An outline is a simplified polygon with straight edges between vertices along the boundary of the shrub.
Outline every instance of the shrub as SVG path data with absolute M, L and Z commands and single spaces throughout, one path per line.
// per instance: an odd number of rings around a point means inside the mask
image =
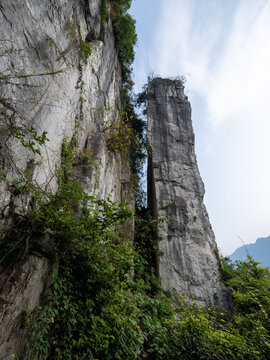
M 264 268 L 250 258 L 246 261 L 233 264 L 223 259 L 221 268 L 225 269 L 227 283 L 231 288 L 234 299 L 234 314 L 227 314 L 224 310 L 211 307 L 202 309 L 192 304 L 188 304 L 179 297 L 164 293 L 153 269 L 149 268 L 149 257 L 140 255 L 132 246 L 129 240 L 120 236 L 117 229 L 120 223 L 129 219 L 133 214 L 126 205 L 113 202 L 110 198 L 103 200 L 87 195 L 73 178 L 73 161 L 77 161 L 77 156 L 68 143 L 64 141 L 62 155 L 62 167 L 59 171 L 59 190 L 57 194 L 45 194 L 37 189 L 29 189 L 33 195 L 31 204 L 32 210 L 26 215 L 27 221 L 22 231 L 34 238 L 41 237 L 49 232 L 52 243 L 53 281 L 48 299 L 43 306 L 39 306 L 33 311 L 24 313 L 23 321 L 30 334 L 25 360 L 52 359 L 56 360 L 91 359 L 113 360 L 117 359 L 134 360 L 138 359 L 157 360 L 196 360 L 200 359 L 227 360 L 235 359 L 266 360 L 270 358 L 269 329 L 270 300 L 269 291 L 270 284 L 269 269 Z M 145 228 L 140 241 L 147 243 L 153 224 L 151 218 L 148 224 L 143 223 L 141 229 Z M 27 247 L 31 248 L 31 241 Z
M 92 49 L 90 45 L 91 44 L 88 44 L 80 37 L 79 49 L 80 57 L 84 62 L 86 65 L 88 60 L 88 59 L 92 53 Z
M 135 56 L 134 47 L 137 41 L 137 36 L 135 30 L 136 29 L 135 24 L 135 20 L 127 13 L 123 13 L 113 21 L 113 26 L 118 48 L 119 59 L 124 68 L 129 66 L 133 61 Z

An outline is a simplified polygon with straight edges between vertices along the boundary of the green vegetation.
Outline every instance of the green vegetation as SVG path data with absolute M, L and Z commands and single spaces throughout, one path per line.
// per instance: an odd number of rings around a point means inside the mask
M 49 239 L 46 254 L 51 263 L 53 278 L 48 297 L 32 311 L 25 311 L 22 317 L 22 326 L 28 329 L 29 339 L 24 360 L 52 359 L 57 360 L 193 360 L 242 360 L 266 360 L 270 358 L 270 270 L 259 265 L 252 258 L 233 264 L 227 259 L 221 259 L 221 268 L 224 280 L 230 288 L 233 296 L 233 314 L 210 306 L 203 309 L 187 302 L 176 294 L 163 292 L 155 273 L 155 257 L 157 245 L 156 229 L 164 220 L 150 219 L 145 208 L 137 210 L 134 246 L 123 230 L 124 225 L 134 214 L 125 203 L 115 203 L 108 197 L 105 201 L 89 195 L 79 186 L 74 169 L 76 164 L 99 166 L 92 158 L 89 150 L 80 155 L 75 151 L 76 141 L 75 136 L 71 143 L 64 141 L 62 149 L 62 163 L 58 173 L 59 191 L 55 194 L 47 193 L 29 182 L 26 169 L 23 177 L 13 182 L 11 191 L 31 199 L 25 205 L 25 213 L 12 214 L 20 219 L 10 231 L 0 234 L 4 242 L 1 252 L 0 264 L 15 262 L 22 259 L 32 250 L 41 251 Z M 106 124 L 108 148 L 113 151 L 127 152 L 131 159 L 131 165 L 137 184 L 145 153 L 145 125 L 136 112 L 132 91 L 131 68 L 136 40 L 134 21 L 127 13 L 131 0 L 103 1 L 102 14 L 104 20 L 107 12 L 105 5 L 112 4 L 111 11 L 123 73 L 124 82 L 121 95 L 122 109 L 118 122 Z M 39 135 L 34 128 L 26 128 L 30 143 L 26 139 L 24 133 L 16 130 L 13 134 L 26 149 L 39 154 L 37 146 L 42 146 L 47 141 L 46 132 Z M 86 62 L 92 49 L 80 39 L 81 56 Z M 68 22 L 66 28 L 75 39 L 76 33 L 72 24 Z M 146 91 L 141 96 L 140 102 L 146 101 Z M 6 182 L 6 175 L 0 172 L 0 179 Z M 79 102 L 84 103 L 82 90 Z
M 77 38 L 77 34 L 75 26 L 70 20 L 67 20 L 65 24 L 65 29 L 69 34 L 70 38 L 74 41 L 76 41 Z
M 80 157 L 68 142 L 64 141 L 62 152 L 62 166 L 58 173 L 59 189 L 57 194 L 49 194 L 23 181 L 16 184 L 16 191 L 24 192 L 31 196 L 31 208 L 22 216 L 23 220 L 15 230 L 4 237 L 9 246 L 5 254 L 5 261 L 22 258 L 33 249 L 37 249 L 48 234 L 50 238 L 49 255 L 52 266 L 54 279 L 47 301 L 30 312 L 25 312 L 22 317 L 23 325 L 28 329 L 30 338 L 28 343 L 25 359 L 29 360 L 48 359 L 63 360 L 84 359 L 98 359 L 103 360 L 123 359 L 153 360 L 206 359 L 229 360 L 233 359 L 268 360 L 270 355 L 269 321 L 270 309 L 270 271 L 249 258 L 244 262 L 233 264 L 224 258 L 221 263 L 221 267 L 224 279 L 231 289 L 234 301 L 234 313 L 230 314 L 221 309 L 210 307 L 202 309 L 192 304 L 187 304 L 181 297 L 163 292 L 154 270 L 154 252 L 147 252 L 145 248 L 156 249 L 155 230 L 157 226 L 161 226 L 160 222 L 143 216 L 143 221 L 137 221 L 135 248 L 121 230 L 121 225 L 134 214 L 125 204 L 116 204 L 109 199 L 101 200 L 86 194 L 74 179 L 73 166 Z
M 102 0 L 100 12 L 101 20 L 101 24 L 103 24 L 107 17 L 108 9 L 108 1 L 106 0 Z
M 128 153 L 126 152 L 129 148 L 131 144 L 132 140 L 132 130 L 130 126 L 129 120 L 125 112 L 120 112 L 118 119 L 113 122 L 111 121 L 106 121 L 104 131 L 107 144 L 109 151 L 120 151 L 121 155 L 127 157 Z
M 151 234 L 160 223 L 150 219 L 139 225 L 140 232 L 137 236 L 135 250 L 129 240 L 121 232 L 121 225 L 133 215 L 132 211 L 128 209 L 127 205 L 114 203 L 109 198 L 105 201 L 86 194 L 73 178 L 73 164 L 77 156 L 69 144 L 64 141 L 62 155 L 62 167 L 59 171 L 59 192 L 54 195 L 45 194 L 32 187 L 31 211 L 24 216 L 25 222 L 21 229 L 21 238 L 28 238 L 27 251 L 36 246 L 32 239 L 43 238 L 49 231 L 51 244 L 51 258 L 54 280 L 47 301 L 31 312 L 26 312 L 23 317 L 23 322 L 29 331 L 30 339 L 25 359 L 34 360 L 41 359 L 69 360 L 78 359 L 122 360 L 146 359 L 151 360 L 208 359 L 227 360 L 231 359 L 256 360 L 269 359 L 270 353 L 269 333 L 270 297 L 270 270 L 262 267 L 252 259 L 234 265 L 224 258 L 221 264 L 224 279 L 231 288 L 234 301 L 234 313 L 230 314 L 221 309 L 210 307 L 203 309 L 191 304 L 187 304 L 181 297 L 163 292 L 151 266 L 152 259 L 145 251 L 145 245 L 154 241 Z
M 135 54 L 134 48 L 136 44 L 137 40 L 135 21 L 127 12 L 131 5 L 132 0 L 103 0 L 101 8 L 101 22 L 103 23 L 105 21 L 109 8 L 111 19 L 112 17 L 113 28 L 116 40 L 118 50 L 118 54 L 119 58 L 122 68 L 122 74 L 124 79 L 124 83 L 130 79 L 132 68 L 131 70 L 131 65 L 134 60 Z
M 80 58 L 85 62 L 83 63 L 87 64 L 88 59 L 92 53 L 92 49 L 91 46 L 87 43 L 80 37 L 80 42 L 79 46 L 80 48 L 79 53 L 80 51 Z
M 132 172 L 138 176 L 140 176 L 142 170 L 143 162 L 146 157 L 146 124 L 144 120 L 138 115 L 136 107 L 136 103 L 135 98 L 132 91 L 132 86 L 125 84 L 122 89 L 121 96 L 123 111 L 123 118 L 124 122 L 128 122 L 129 126 L 131 129 L 131 134 L 130 139 L 131 139 L 129 152 L 131 161 L 131 168 Z
M 32 126 L 28 127 L 24 125 L 23 124 L 23 128 L 31 137 L 31 139 L 26 139 L 26 134 L 16 128 L 11 134 L 13 137 L 19 139 L 23 147 L 27 148 L 33 152 L 35 154 L 39 154 L 40 156 L 40 151 L 38 148 L 34 147 L 38 145 L 43 146 L 47 140 L 48 142 L 49 140 L 46 135 L 48 134 L 45 130 L 40 136 L 38 133 L 36 129 Z
M 171 294 L 164 294 L 153 270 L 149 269 L 149 260 L 140 254 L 140 248 L 135 252 L 130 243 L 118 235 L 117 228 L 118 224 L 130 218 L 132 214 L 124 204 L 115 204 L 109 200 L 101 201 L 86 195 L 75 182 L 69 180 L 72 156 L 67 146 L 67 151 L 64 155 L 65 162 L 60 179 L 60 191 L 55 197 L 36 208 L 31 216 L 33 228 L 36 234 L 43 236 L 49 226 L 54 246 L 54 258 L 59 267 L 54 272 L 54 281 L 49 299 L 45 305 L 24 316 L 24 324 L 28 327 L 31 339 L 28 345 L 28 359 L 48 358 L 57 360 L 90 359 L 110 360 L 115 359 L 131 360 L 138 359 L 160 360 L 199 359 L 245 359 L 256 360 L 269 359 L 270 353 L 269 335 L 270 291 L 270 272 L 251 259 L 234 265 L 223 259 L 222 266 L 224 277 L 231 288 L 234 299 L 234 314 L 227 313 L 223 310 L 210 307 L 203 309 L 188 304 L 182 299 Z M 81 205 L 80 217 L 74 217 L 73 209 Z M 151 222 L 144 232 L 143 239 L 151 229 Z
M 131 165 L 133 173 L 137 174 L 145 156 L 145 149 L 143 136 L 144 136 L 143 132 L 144 128 L 142 127 L 141 131 L 135 131 L 134 126 L 136 119 L 141 120 L 137 118 L 134 109 L 131 104 L 130 107 L 126 107 L 127 111 L 123 110 L 120 111 L 118 119 L 113 122 L 109 120 L 105 122 L 104 133 L 109 151 L 120 152 L 121 156 L 127 159 L 131 158 Z
M 84 41 L 80 34 L 80 28 L 79 26 L 77 32 L 76 29 L 75 24 L 68 20 L 65 24 L 65 30 L 67 31 L 74 46 L 78 49 L 79 57 L 86 65 L 88 61 L 88 59 L 92 53 L 92 49 L 90 45 Z M 85 4 L 85 12 L 89 11 Z
M 114 1 L 114 6 L 116 13 L 116 15 L 113 21 L 113 27 L 116 38 L 118 49 L 119 55 L 119 59 L 125 70 L 131 65 L 133 61 L 135 56 L 134 47 L 137 41 L 137 37 L 135 29 L 135 21 L 127 12 L 127 10 L 130 5 L 125 7 Z
M 230 321 L 230 325 L 237 330 L 240 336 L 247 340 L 250 347 L 257 348 L 259 356 L 253 359 L 266 359 L 270 357 L 270 323 L 269 319 L 270 315 L 270 269 L 253 260 L 249 255 L 246 261 L 238 261 L 233 263 L 227 259 L 223 260 L 221 266 L 224 280 L 228 285 L 231 291 L 234 301 L 234 314 Z
M 134 60 L 135 54 L 134 48 L 137 41 L 137 37 L 135 25 L 135 21 L 127 12 L 131 5 L 131 0 L 114 0 L 116 1 L 103 0 L 101 8 L 101 21 L 104 22 L 109 11 L 112 22 L 118 51 L 118 55 L 121 66 L 122 74 L 122 82 L 121 99 L 122 107 L 118 119 L 114 124 L 110 121 L 104 125 L 109 149 L 113 151 L 118 151 L 123 154 L 128 155 L 130 159 L 130 164 L 134 180 L 134 188 L 137 202 L 140 203 L 142 195 L 139 186 L 139 177 L 142 171 L 143 163 L 146 156 L 146 136 L 145 132 L 146 124 L 138 115 L 136 108 L 137 104 L 132 90 L 133 86 L 133 82 L 131 78 L 132 73 L 132 69 L 131 65 Z

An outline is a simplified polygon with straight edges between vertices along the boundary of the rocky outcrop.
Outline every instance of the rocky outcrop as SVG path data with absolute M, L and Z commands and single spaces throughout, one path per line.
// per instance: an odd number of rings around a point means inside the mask
M 77 160 L 74 165 L 83 188 L 89 193 L 105 199 L 109 193 L 113 199 L 120 200 L 122 196 L 132 195 L 129 185 L 130 176 L 127 164 L 124 164 L 119 154 L 109 150 L 107 144 L 111 124 L 117 119 L 120 106 L 121 71 L 116 50 L 111 21 L 106 19 L 101 25 L 100 10 L 102 0 L 79 1 L 75 0 L 7 0 L 2 0 L 0 4 L 1 51 L 0 76 L 0 135 L 1 145 L 0 168 L 0 215 L 1 229 L 11 231 L 15 221 L 14 214 L 22 216 L 29 206 L 29 198 L 18 190 L 17 184 L 33 184 L 42 190 L 54 193 L 58 187 L 57 169 L 61 164 L 61 151 L 64 138 L 76 144 Z M 23 309 L 30 309 L 39 304 L 50 280 L 49 264 L 43 251 L 26 256 L 11 267 L 1 268 L 3 255 L 0 250 L 0 266 L 2 291 L 0 296 L 0 359 L 9 359 L 15 352 L 20 359 L 25 340 L 23 331 L 18 338 L 20 314 Z M 46 135 L 49 140 L 42 144 L 42 134 Z M 0 236 L 0 244 L 7 241 Z
M 90 0 L 88 5 L 82 1 L 43 1 L 2 1 L 0 6 L 1 26 L 1 67 L 1 89 L 0 93 L 1 117 L 1 142 L 2 146 L 1 173 L 7 176 L 7 181 L 1 181 L 0 202 L 5 206 L 4 217 L 8 214 L 11 197 L 8 185 L 20 176 L 24 170 L 28 171 L 32 181 L 46 190 L 56 191 L 57 185 L 55 170 L 61 160 L 61 148 L 64 138 L 75 138 L 78 144 L 78 151 L 86 151 L 100 170 L 95 180 L 87 179 L 88 187 L 92 187 L 99 191 L 96 186 L 105 176 L 107 180 L 100 192 L 100 196 L 110 193 L 115 194 L 121 190 L 115 187 L 115 179 L 120 178 L 119 159 L 107 151 L 105 140 L 105 121 L 112 121 L 116 118 L 120 105 L 119 97 L 121 82 L 120 68 L 117 57 L 111 23 L 106 21 L 100 26 L 100 12 L 101 0 Z M 27 130 L 31 125 L 41 134 L 46 130 L 49 141 L 39 148 L 41 155 L 36 155 L 27 148 L 22 147 L 20 139 L 10 135 L 13 130 L 25 133 L 25 142 L 33 137 Z M 96 40 L 88 42 L 87 37 L 90 32 L 95 33 Z M 20 206 L 18 199 L 12 199 L 13 204 Z
M 168 217 L 162 229 L 157 230 L 159 238 L 157 260 L 157 268 L 164 290 L 175 289 L 177 293 L 196 300 L 199 305 L 214 304 L 228 308 L 230 303 L 228 291 L 221 281 L 218 264 L 218 252 L 213 231 L 211 227 L 206 209 L 203 203 L 204 186 L 199 173 L 194 148 L 194 136 L 191 119 L 191 108 L 187 96 L 185 96 L 182 82 L 156 78 L 148 84 L 148 135 L 149 157 L 148 173 L 149 205 L 154 217 Z
M 58 186 L 58 170 L 61 165 L 63 142 L 72 142 L 74 149 L 73 165 L 77 177 L 85 191 L 104 199 L 110 194 L 112 200 L 130 199 L 130 205 L 133 206 L 128 155 L 123 159 L 120 154 L 110 148 L 120 108 L 121 70 L 116 50 L 112 25 L 109 18 L 102 23 L 100 15 L 102 0 L 34 0 L 0 0 L 0 150 L 0 360 L 25 357 L 25 345 L 27 341 L 27 329 L 21 326 L 23 312 L 34 308 L 44 301 L 52 280 L 52 271 L 49 259 L 51 253 L 50 228 L 43 238 L 29 239 L 27 235 L 18 240 L 26 247 L 23 252 L 7 264 L 5 260 L 7 253 L 3 254 L 1 250 L 16 229 L 23 225 L 23 219 L 31 204 L 31 197 L 25 189 L 30 185 L 45 193 L 56 193 Z M 182 83 L 158 79 L 149 84 L 149 143 L 150 153 L 149 172 L 152 208 L 155 216 L 171 216 L 160 234 L 162 238 L 159 246 L 164 255 L 158 255 L 158 271 L 165 289 L 173 288 L 186 295 L 194 294 L 202 305 L 210 302 L 225 305 L 227 293 L 219 278 L 217 262 L 217 251 L 213 235 L 202 200 L 204 189 L 198 172 L 194 151 L 194 142 L 190 116 L 190 107 L 184 94 Z M 132 219 L 128 231 L 132 238 Z M 9 254 L 18 243 L 10 245 Z M 33 248 L 28 246 L 29 241 L 35 244 Z

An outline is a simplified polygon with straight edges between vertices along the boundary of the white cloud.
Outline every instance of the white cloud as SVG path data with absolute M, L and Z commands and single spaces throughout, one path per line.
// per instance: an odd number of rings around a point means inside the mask
M 234 24 L 227 39 L 227 43 L 219 57 L 221 60 L 215 70 L 211 75 L 211 82 L 209 88 L 203 91 L 208 103 L 210 119 L 215 123 L 226 121 L 229 117 L 238 115 L 239 121 L 245 118 L 244 114 L 254 118 L 266 118 L 270 113 L 268 109 L 268 93 L 270 81 L 270 44 L 269 40 L 270 32 L 270 2 L 265 2 L 263 7 L 260 2 L 242 1 L 235 16 Z M 210 72 L 211 68 L 206 70 Z
M 156 33 L 155 42 L 155 47 L 152 53 L 151 62 L 152 67 L 162 76 L 187 74 L 190 87 L 200 93 L 204 92 L 205 87 L 209 81 L 209 74 L 208 70 L 209 66 L 211 52 L 218 40 L 221 27 L 218 17 L 212 18 L 211 21 L 197 21 L 202 15 L 202 19 L 205 14 L 197 14 L 195 23 L 194 18 L 194 13 L 198 2 L 192 0 L 188 1 L 182 0 L 172 0 L 168 1 L 163 1 L 161 23 Z M 215 10 L 221 17 L 221 12 L 213 4 L 208 8 L 212 14 Z
M 270 0 L 241 0 L 237 2 L 230 0 L 211 1 L 179 0 L 162 0 L 162 14 L 150 54 L 149 60 L 153 71 L 163 76 L 187 74 L 191 101 L 195 92 L 205 100 L 208 114 L 207 119 L 200 119 L 195 121 L 203 121 L 208 127 L 208 133 L 196 134 L 197 141 L 204 143 L 208 141 L 208 150 L 199 156 L 202 173 L 207 175 L 207 203 L 219 244 L 227 254 L 242 244 L 237 239 L 237 233 L 247 242 L 255 241 L 257 237 L 270 235 L 270 199 L 269 190 L 270 168 L 269 162 L 270 146 L 270 111 L 269 100 L 270 78 Z M 207 136 L 207 141 L 201 137 Z
M 232 27 L 227 29 L 227 38 L 224 38 L 224 27 L 228 25 L 222 15 L 222 9 L 224 1 L 214 2 L 214 8 L 212 1 L 205 2 L 207 10 L 205 14 L 196 14 L 195 10 L 198 2 L 183 0 L 167 0 L 163 2 L 161 24 L 156 33 L 155 46 L 150 61 L 152 68 L 162 76 L 187 74 L 189 82 L 189 88 L 203 96 L 207 102 L 210 120 L 216 124 L 227 119 L 232 115 L 245 111 L 250 115 L 250 110 L 257 112 L 259 105 L 264 108 L 268 101 L 267 89 L 269 88 L 270 76 L 270 44 L 269 40 L 270 32 L 270 1 L 240 1 L 236 12 L 231 14 L 233 21 Z M 204 17 L 208 13 L 214 17 Z M 265 107 L 262 113 L 265 114 Z

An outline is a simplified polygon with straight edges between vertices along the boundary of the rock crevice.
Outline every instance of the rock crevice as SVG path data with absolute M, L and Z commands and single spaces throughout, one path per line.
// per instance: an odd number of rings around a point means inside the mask
M 199 305 L 205 306 L 209 304 L 215 304 L 229 309 L 230 301 L 228 290 L 222 282 L 220 276 L 218 262 L 218 252 L 213 231 L 211 227 L 206 209 L 203 203 L 204 187 L 198 168 L 194 148 L 194 135 L 191 118 L 191 107 L 187 97 L 184 93 L 184 86 L 180 80 L 171 80 L 158 78 L 151 81 L 148 86 L 148 146 L 149 150 L 148 171 L 149 206 L 153 215 L 159 218 L 166 217 L 167 219 L 162 229 L 158 230 L 159 241 L 157 259 L 157 271 L 165 290 L 174 289 L 180 294 L 188 298 L 194 298 Z
M 43 191 L 55 193 L 58 187 L 57 168 L 61 167 L 61 151 L 63 142 L 74 140 L 77 145 L 75 152 L 89 157 L 87 164 L 81 163 L 74 165 L 78 179 L 84 190 L 91 195 L 104 199 L 110 194 L 112 200 L 121 200 L 121 196 L 131 196 L 131 188 L 123 185 L 123 181 L 130 182 L 130 172 L 123 173 L 123 168 L 127 166 L 119 154 L 109 150 L 104 129 L 107 121 L 113 122 L 118 119 L 120 106 L 121 72 L 111 20 L 107 19 L 101 24 L 100 11 L 102 0 L 81 1 L 75 0 L 34 0 L 0 0 L 1 55 L 0 72 L 0 199 L 0 231 L 11 233 L 17 218 L 28 211 L 30 199 L 16 190 L 16 184 L 20 179 L 36 186 Z M 0 260 L 0 282 L 3 286 L 0 296 L 0 360 L 11 358 L 12 354 L 17 354 L 18 358 L 24 358 L 24 346 L 27 341 L 27 332 L 20 327 L 20 315 L 23 310 L 31 310 L 44 300 L 44 293 L 51 280 L 51 270 L 45 249 L 39 247 L 22 259 L 13 259 L 14 264 L 5 267 Z M 27 129 L 34 128 L 40 136 L 46 130 L 48 139 L 43 146 L 33 145 L 41 154 L 35 153 L 23 145 L 20 140 L 12 135 L 18 130 L 25 142 L 34 140 Z M 2 261 L 1 246 L 7 241 L 0 236 L 0 259 Z M 38 245 L 35 239 L 30 239 L 31 243 Z M 129 200 L 132 208 L 134 200 Z

